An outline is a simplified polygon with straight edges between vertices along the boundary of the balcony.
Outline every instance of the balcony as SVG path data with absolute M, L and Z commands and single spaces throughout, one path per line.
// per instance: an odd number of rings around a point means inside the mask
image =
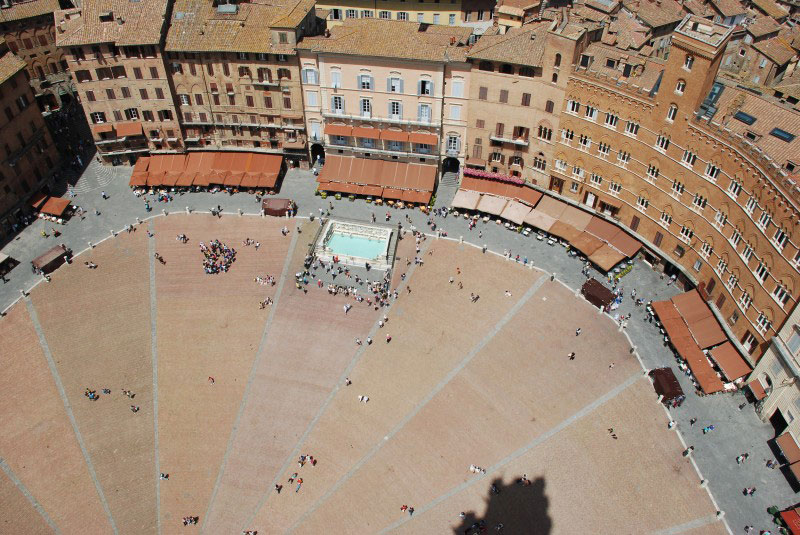
M 506 138 L 493 134 L 489 136 L 490 140 L 502 143 L 506 143 L 527 147 L 529 143 L 528 139 L 524 138 Z
M 302 124 L 283 125 L 274 123 L 263 123 L 235 122 L 202 121 L 192 119 L 194 120 L 188 121 L 184 120 L 180 123 L 186 126 L 215 126 L 230 127 L 253 128 L 264 128 L 290 130 L 304 130 L 306 125 Z
M 326 149 L 345 149 L 361 153 L 377 154 L 393 156 L 414 157 L 428 157 L 433 156 L 432 151 L 424 151 L 419 150 L 415 151 L 405 150 L 396 150 L 384 148 L 371 148 L 360 146 L 349 145 L 345 143 L 340 144 L 338 143 L 333 142 L 324 144 Z
M 322 113 L 323 117 L 328 118 L 337 118 L 354 120 L 375 122 L 382 123 L 400 125 L 407 125 L 426 126 L 436 128 L 440 128 L 442 123 L 430 121 L 414 121 L 406 119 L 379 117 L 372 116 L 370 117 L 365 117 L 361 115 L 349 115 L 347 114 L 334 112 L 330 110 L 323 110 Z
M 250 82 L 254 85 L 259 86 L 279 86 L 281 81 L 277 80 L 253 80 Z

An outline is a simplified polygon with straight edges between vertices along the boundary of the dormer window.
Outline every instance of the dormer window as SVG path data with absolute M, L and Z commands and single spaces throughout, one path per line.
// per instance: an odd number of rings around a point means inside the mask
M 113 22 L 114 19 L 113 12 L 111 11 L 100 13 L 99 18 L 101 22 Z

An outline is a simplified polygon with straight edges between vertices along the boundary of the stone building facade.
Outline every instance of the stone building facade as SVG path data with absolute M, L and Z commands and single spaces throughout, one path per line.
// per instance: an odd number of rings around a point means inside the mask
M 620 80 L 579 67 L 569 76 L 549 190 L 603 214 L 628 228 L 645 244 L 654 263 L 664 258 L 682 279 L 700 287 L 707 296 L 722 323 L 754 361 L 760 356 L 766 344 L 795 304 L 800 282 L 800 235 L 797 230 L 800 212 L 797 195 L 772 160 L 716 120 L 703 119 L 708 102 L 715 103 L 715 94 L 724 89 L 715 85 L 715 77 L 732 29 L 688 15 L 674 32 L 668 61 L 650 61 L 639 79 Z
M 58 152 L 35 101 L 33 92 L 28 82 L 26 62 L 7 50 L 0 57 L 0 107 L 3 111 L 0 115 L 0 186 L 0 240 L 14 234 L 22 216 L 31 213 L 26 201 L 46 185 L 59 160 Z
M 425 28 L 411 22 L 352 20 L 332 29 L 328 36 L 305 40 L 299 47 L 299 58 L 304 80 L 305 115 L 310 138 L 312 159 L 327 154 L 388 159 L 409 163 L 443 164 L 446 169 L 457 169 L 464 163 L 470 66 L 466 59 L 466 42 L 471 32 L 469 28 L 436 26 Z
M 78 8 L 56 12 L 56 31 L 57 43 L 64 53 L 98 150 L 98 158 L 107 163 L 130 163 L 143 153 L 182 152 L 185 146 L 178 118 L 177 109 L 163 52 L 163 40 L 168 8 L 167 0 L 144 0 L 119 4 L 119 11 L 105 11 L 97 2 L 89 2 Z
M 307 139 L 303 117 L 303 100 L 301 92 L 301 76 L 295 46 L 305 36 L 317 33 L 313 0 L 294 2 L 290 7 L 251 3 L 213 7 L 210 2 L 183 0 L 176 3 L 166 41 L 167 64 L 184 131 L 187 150 L 244 150 L 260 152 L 283 153 L 296 162 L 307 161 Z
M 558 134 L 560 113 L 569 74 L 579 52 L 585 46 L 586 32 L 582 27 L 569 25 L 559 29 L 556 22 L 547 21 L 542 23 L 508 30 L 505 34 L 486 34 L 470 51 L 468 56 L 471 64 L 467 141 L 467 167 L 521 177 L 533 184 L 548 186 L 555 144 Z

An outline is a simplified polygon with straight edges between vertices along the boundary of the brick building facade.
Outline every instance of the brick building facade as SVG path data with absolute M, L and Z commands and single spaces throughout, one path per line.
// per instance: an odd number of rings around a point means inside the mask
M 717 121 L 703 120 L 701 108 L 720 88 L 713 83 L 732 29 L 694 17 L 686 17 L 674 32 L 669 60 L 648 62 L 645 70 L 658 74 L 624 82 L 579 66 L 570 76 L 549 190 L 614 218 L 635 233 L 654 254 L 679 267 L 681 276 L 708 294 L 721 321 L 755 359 L 794 306 L 800 281 L 800 236 L 796 230 L 800 215 L 796 194 L 786 186 L 785 177 L 774 164 Z
M 0 57 L 0 107 L 3 111 L 0 115 L 0 183 L 0 240 L 14 233 L 21 217 L 30 212 L 25 202 L 45 185 L 58 161 L 58 153 L 40 112 L 34 102 L 34 95 L 28 82 L 26 62 L 9 51 L 3 51 Z
M 98 149 L 98 156 L 106 163 L 132 162 L 140 154 L 150 152 L 183 152 L 184 145 L 175 102 L 163 54 L 163 40 L 168 8 L 167 0 L 144 0 L 120 4 L 117 12 L 104 10 L 98 3 L 90 2 L 79 8 L 63 10 L 56 13 L 57 43 L 64 53 Z
M 48 111 L 60 108 L 64 95 L 71 95 L 73 88 L 67 62 L 62 51 L 57 48 L 54 18 L 54 13 L 62 7 L 57 0 L 29 0 L 27 1 L 8 1 L 0 7 L 0 33 L 11 51 L 26 62 L 29 79 L 41 111 Z

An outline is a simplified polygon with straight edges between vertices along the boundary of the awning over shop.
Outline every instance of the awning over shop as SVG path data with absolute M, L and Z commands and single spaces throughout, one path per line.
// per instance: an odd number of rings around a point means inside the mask
M 780 515 L 789 530 L 791 535 L 800 535 L 800 514 L 798 514 L 798 509 L 792 509 L 790 510 L 780 512 Z M 796 471 L 794 466 L 790 466 L 790 469 L 798 480 L 800 482 L 800 470 Z M 800 468 L 800 464 L 799 463 L 797 468 Z
M 580 251 L 585 255 L 589 256 L 603 246 L 605 242 L 603 242 L 587 232 L 581 232 L 579 236 L 573 240 L 570 240 L 571 245 Z
M 436 145 L 438 142 L 438 136 L 434 134 L 426 133 L 409 133 L 409 141 L 417 144 Z
M 549 215 L 542 212 L 537 209 L 533 209 L 524 219 L 524 223 L 547 232 L 557 220 Z
M 531 212 L 531 207 L 517 201 L 511 200 L 501 214 L 502 218 L 514 223 L 518 225 L 522 225 L 525 217 Z
M 667 403 L 678 399 L 684 395 L 684 393 L 672 369 L 667 367 L 650 370 L 649 375 L 653 380 L 653 384 L 656 394 L 663 397 L 662 402 Z
M 630 258 L 636 255 L 636 254 L 642 246 L 640 242 L 623 231 L 621 231 L 613 237 L 609 243 L 615 248 L 621 252 L 627 257 Z
M 404 190 L 402 196 L 402 200 L 406 202 L 418 204 L 426 204 L 429 202 L 433 192 L 427 191 Z
M 683 315 L 676 306 L 674 299 L 669 301 L 654 302 L 653 307 L 669 337 L 672 345 L 689 366 L 702 391 L 709 394 L 724 390 L 724 385 L 691 333 Z
M 475 210 L 480 200 L 481 195 L 477 192 L 460 189 L 456 192 L 456 194 L 451 204 L 452 208 L 464 210 Z
M 41 255 L 36 258 L 31 262 L 33 267 L 46 273 L 50 273 L 64 263 L 64 257 L 70 254 L 64 245 L 58 245 L 53 247 Z
M 520 201 L 526 204 L 532 208 L 536 206 L 539 201 L 542 197 L 542 193 L 529 187 L 521 187 L 517 193 L 516 198 Z
M 130 181 L 130 186 L 136 187 L 146 185 L 148 170 L 150 161 L 150 157 L 142 156 L 137 159 L 133 169 Z
M 544 196 L 536 206 L 536 210 L 550 216 L 555 220 L 559 220 L 566 209 L 567 205 L 564 203 L 548 196 Z
M 480 200 L 477 209 L 482 212 L 493 215 L 500 216 L 508 201 L 506 199 L 487 194 L 484 194 Z
M 43 203 L 44 204 L 48 197 L 45 193 L 40 192 L 35 194 L 32 198 L 31 202 L 31 206 L 37 211 Z
M 191 186 L 194 182 L 194 180 L 198 173 L 192 173 L 184 171 L 185 172 L 181 173 L 177 180 L 175 181 L 174 186 L 181 187 L 187 187 Z
M 550 233 L 571 243 L 579 237 L 582 233 L 570 225 L 559 220 L 557 220 L 551 227 L 549 231 Z
M 262 201 L 262 209 L 266 215 L 277 216 L 283 216 L 294 207 L 291 200 L 278 198 L 267 198 Z
M 570 225 L 579 231 L 584 231 L 591 220 L 593 216 L 590 214 L 573 206 L 567 205 L 559 221 Z
M 383 188 L 379 186 L 367 185 L 365 186 L 361 186 L 360 194 L 362 195 L 376 197 L 381 197 L 383 194 Z
M 705 303 L 697 290 L 693 290 L 676 296 L 671 299 L 675 307 L 680 313 L 687 325 L 698 345 L 702 350 L 726 342 L 727 338 L 707 304 Z
M 353 127 L 345 125 L 327 124 L 326 123 L 325 127 L 324 132 L 326 135 L 345 136 L 352 136 Z
M 382 130 L 376 128 L 354 127 L 352 131 L 352 136 L 361 138 L 374 139 L 380 139 Z
M 116 123 L 116 131 L 117 137 L 128 137 L 139 136 L 143 135 L 142 123 L 137 121 L 132 122 L 126 122 Z
M 407 132 L 400 131 L 396 130 L 387 130 L 385 129 L 381 131 L 380 138 L 384 140 L 390 141 L 403 142 L 408 142 L 409 136 Z
M 780 449 L 784 457 L 788 461 L 789 465 L 800 461 L 800 448 L 791 433 L 787 431 L 774 440 Z
M 605 244 L 589 256 L 589 260 L 606 272 L 610 271 L 618 264 L 624 260 L 624 255 L 609 245 Z
M 64 198 L 50 197 L 40 209 L 41 213 L 52 215 L 60 218 L 70 205 L 70 200 Z
M 601 240 L 611 243 L 614 238 L 621 232 L 619 228 L 599 217 L 593 216 L 591 220 L 586 226 L 585 230 Z
M 211 152 L 193 152 L 188 155 L 184 172 L 184 176 L 194 175 L 192 184 L 198 186 L 209 186 L 208 178 L 215 153 Z
M 766 397 L 766 392 L 759 378 L 748 383 L 748 387 L 756 400 L 756 401 L 760 401 Z
M 596 279 L 590 278 L 585 282 L 581 288 L 581 293 L 589 302 L 598 307 L 604 307 L 610 305 L 615 299 L 613 292 L 604 286 L 598 281 Z
M 98 134 L 110 132 L 114 131 L 114 126 L 110 123 L 104 123 L 92 125 L 91 129 L 93 133 Z
M 385 188 L 383 193 L 383 197 L 387 199 L 396 200 L 402 200 L 403 190 L 392 188 Z
M 752 370 L 735 348 L 731 342 L 728 341 L 712 349 L 710 354 L 729 381 L 734 381 L 749 374 Z

